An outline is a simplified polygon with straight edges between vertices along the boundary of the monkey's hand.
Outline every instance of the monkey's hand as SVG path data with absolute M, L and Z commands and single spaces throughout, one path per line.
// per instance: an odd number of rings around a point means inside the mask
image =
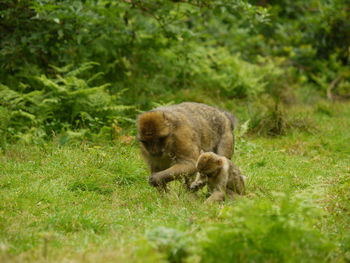
M 154 174 L 152 174 L 150 175 L 148 180 L 150 185 L 154 187 L 157 187 L 162 185 L 162 181 L 161 183 L 162 180 L 160 180 L 159 175 L 158 177 L 156 173 Z
M 205 186 L 203 185 L 207 184 L 203 181 L 196 181 L 192 183 L 190 187 L 190 190 L 195 192 L 196 191 L 197 191 L 203 187 Z
M 166 180 L 165 176 L 164 176 L 160 173 L 154 173 L 149 176 L 149 184 L 154 187 L 165 187 L 166 185 L 167 180 Z
M 166 185 L 167 183 L 180 178 L 184 175 L 188 175 L 192 174 L 196 172 L 196 170 L 194 162 L 186 161 L 188 162 L 180 163 L 176 164 L 169 168 L 165 170 L 151 174 L 149 178 L 149 183 L 150 185 L 155 187 L 162 186 Z

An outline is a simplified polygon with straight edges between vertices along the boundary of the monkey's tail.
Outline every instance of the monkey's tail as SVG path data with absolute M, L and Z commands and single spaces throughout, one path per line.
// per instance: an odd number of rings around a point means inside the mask
M 237 127 L 238 123 L 238 119 L 232 114 L 226 111 L 223 111 L 223 112 L 225 115 L 230 121 L 231 125 L 231 129 L 233 130 Z

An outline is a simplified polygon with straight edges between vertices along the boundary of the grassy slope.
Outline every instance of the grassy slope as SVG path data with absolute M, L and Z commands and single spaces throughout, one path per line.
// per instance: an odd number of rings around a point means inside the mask
M 324 106 L 307 111 L 313 114 L 317 130 L 311 134 L 295 131 L 286 136 L 273 138 L 245 138 L 238 141 L 234 160 L 248 178 L 248 195 L 224 206 L 205 206 L 203 192 L 195 196 L 183 191 L 180 183 L 174 183 L 170 194 L 162 197 L 147 184 L 148 172 L 135 146 L 115 146 L 89 147 L 85 145 L 60 148 L 52 143 L 43 147 L 23 147 L 16 145 L 9 148 L 5 154 L 0 155 L 0 262 L 42 261 L 47 262 L 106 262 L 111 261 L 144 262 L 170 261 L 207 262 L 260 262 L 264 260 L 270 262 L 309 262 L 320 261 L 345 262 L 350 260 L 350 104 Z

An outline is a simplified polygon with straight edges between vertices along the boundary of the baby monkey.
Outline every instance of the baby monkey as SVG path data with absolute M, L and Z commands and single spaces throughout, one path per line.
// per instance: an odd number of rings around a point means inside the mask
M 220 202 L 225 200 L 225 193 L 232 198 L 235 194 L 244 195 L 245 191 L 245 176 L 241 175 L 239 169 L 234 165 L 232 161 L 227 158 L 223 156 L 218 155 L 212 152 L 205 152 L 201 151 L 201 153 L 197 161 L 196 166 L 198 172 L 195 181 L 191 184 L 190 189 L 196 191 L 203 187 L 206 183 L 208 185 L 208 189 L 209 197 L 206 202 L 211 202 L 216 201 Z

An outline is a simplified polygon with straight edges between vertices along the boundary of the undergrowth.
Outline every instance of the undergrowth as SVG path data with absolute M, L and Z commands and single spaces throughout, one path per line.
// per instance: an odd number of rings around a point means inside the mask
M 0 156 L 0 261 L 5 262 L 216 262 L 346 262 L 350 260 L 349 233 L 350 218 L 349 211 L 350 195 L 349 165 L 350 145 L 343 142 L 349 140 L 350 114 L 348 104 L 323 104 L 314 108 L 305 109 L 317 129 L 307 132 L 303 130 L 289 130 L 284 136 L 266 137 L 251 136 L 247 133 L 250 123 L 245 120 L 237 131 L 237 146 L 233 160 L 247 177 L 247 195 L 228 202 L 224 205 L 204 205 L 205 193 L 201 191 L 194 195 L 186 192 L 180 182 L 171 183 L 169 194 L 161 195 L 147 183 L 148 172 L 136 145 L 130 142 L 96 143 L 69 141 L 62 147 L 58 141 L 38 145 L 24 146 L 20 143 L 9 146 Z M 293 118 L 301 113 L 301 109 L 289 113 Z

